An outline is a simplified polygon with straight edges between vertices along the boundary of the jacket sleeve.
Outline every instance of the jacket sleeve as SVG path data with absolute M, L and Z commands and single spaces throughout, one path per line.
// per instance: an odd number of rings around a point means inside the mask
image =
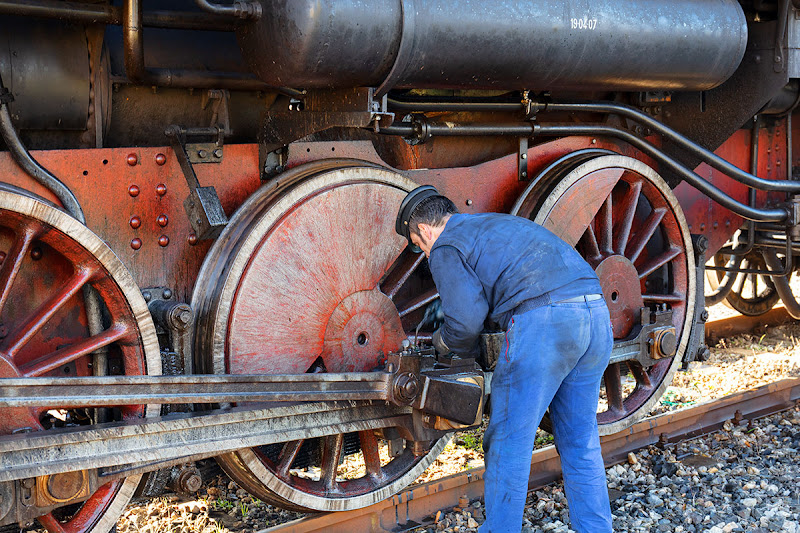
M 454 352 L 467 355 L 477 352 L 477 341 L 489 310 L 488 302 L 481 283 L 477 276 L 457 249 L 451 246 L 445 245 L 433 249 L 429 262 L 430 268 L 441 299 L 444 321 L 441 330 L 442 341 Z

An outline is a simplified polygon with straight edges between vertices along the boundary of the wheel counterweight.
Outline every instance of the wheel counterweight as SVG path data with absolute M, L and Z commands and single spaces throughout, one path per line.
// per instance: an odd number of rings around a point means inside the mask
M 97 374 L 92 353 L 105 350 L 108 366 L 100 374 L 136 375 L 161 373 L 160 355 L 154 327 L 145 303 L 132 277 L 106 244 L 87 228 L 55 207 L 25 192 L 3 187 L 0 192 L 0 377 L 85 376 Z M 48 530 L 62 532 L 107 531 L 113 527 L 138 484 L 141 476 L 130 476 L 122 481 L 106 483 L 90 494 L 85 471 L 36 478 L 37 500 L 51 506 L 65 505 L 36 519 Z M 67 427 L 108 420 L 158 415 L 158 406 L 139 405 L 108 409 L 87 409 L 9 408 L 0 413 L 0 431 L 4 434 L 46 430 L 52 427 Z M 102 332 L 90 333 L 84 308 L 84 292 L 90 286 L 102 307 Z
M 238 210 L 205 261 L 193 295 L 193 304 L 198 311 L 196 353 L 204 355 L 199 367 L 215 373 L 258 373 L 275 374 L 370 371 L 383 365 L 388 352 L 398 350 L 409 335 L 433 286 L 420 267 L 421 261 L 403 252 L 406 242 L 394 232 L 394 216 L 405 194 L 417 185 L 397 173 L 364 162 L 341 160 L 312 163 L 295 168 L 281 175 L 281 185 L 267 184 Z M 414 480 L 431 463 L 445 445 L 445 438 L 430 444 L 430 452 L 420 455 L 393 430 L 380 432 L 364 431 L 242 450 L 218 459 L 228 474 L 255 496 L 291 509 L 344 510 L 362 507 L 387 498 Z
M 677 200 L 666 182 L 652 169 L 640 161 L 625 156 L 598 154 L 595 149 L 569 155 L 552 165 L 527 188 L 512 210 L 512 214 L 529 218 L 549 229 L 574 246 L 597 272 L 609 310 L 615 341 L 634 335 L 641 322 L 641 307 L 670 309 L 678 345 L 674 356 L 659 359 L 651 366 L 644 366 L 634 360 L 611 364 L 605 373 L 598 421 L 601 435 L 619 431 L 645 416 L 669 384 L 682 359 L 687 347 L 694 311 L 695 292 L 694 259 L 688 226 Z

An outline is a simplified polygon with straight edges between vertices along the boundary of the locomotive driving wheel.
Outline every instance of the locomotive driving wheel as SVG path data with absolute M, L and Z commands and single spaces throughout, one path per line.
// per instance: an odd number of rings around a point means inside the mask
M 307 164 L 287 171 L 278 180 L 265 186 L 239 208 L 204 262 L 192 298 L 198 315 L 196 353 L 202 354 L 205 372 L 285 374 L 315 372 L 364 372 L 380 367 L 389 351 L 397 351 L 421 317 L 425 305 L 437 297 L 429 272 L 420 267 L 424 257 L 406 251 L 406 241 L 394 232 L 394 216 L 405 194 L 417 185 L 398 174 L 364 162 L 333 160 Z M 416 479 L 446 445 L 445 437 L 431 443 L 428 453 L 422 453 L 390 430 L 364 431 L 242 450 L 217 458 L 226 472 L 251 494 L 281 506 L 301 510 L 349 510 L 382 501 Z
M 576 248 L 597 273 L 609 308 L 615 340 L 629 338 L 636 333 L 643 307 L 670 310 L 677 340 L 677 352 L 646 367 L 635 360 L 613 363 L 605 371 L 601 396 L 606 396 L 597 418 L 601 435 L 617 432 L 645 416 L 672 380 L 686 349 L 694 313 L 695 289 L 694 260 L 688 227 L 678 202 L 668 185 L 655 171 L 640 161 L 624 156 L 587 150 L 569 155 L 550 166 L 528 187 L 512 210 L 512 214 L 529 218 L 551 230 Z
M 758 316 L 767 312 L 774 307 L 780 298 L 770 276 L 765 274 L 749 273 L 727 273 L 723 271 L 709 271 L 711 279 L 717 283 L 710 283 L 712 287 L 724 285 L 726 281 L 730 283 L 730 290 L 722 301 L 728 307 L 733 309 L 746 316 Z M 736 261 L 732 261 L 730 255 L 720 253 L 716 254 L 713 259 L 715 266 L 729 266 L 734 263 L 734 267 L 743 270 L 767 271 L 764 259 L 760 251 L 756 249 L 751 251 L 743 256 L 735 257 Z
M 103 241 L 82 224 L 50 204 L 21 190 L 2 185 L 0 189 L 0 377 L 85 376 L 96 374 L 140 375 L 162 373 L 156 333 L 146 305 L 136 284 L 124 266 Z M 40 476 L 36 481 L 36 501 L 45 502 L 44 508 L 57 507 L 37 519 L 48 531 L 60 532 L 107 531 L 113 527 L 139 483 L 140 475 L 104 484 L 91 493 L 84 471 Z M 108 409 L 4 408 L 0 414 L 0 434 L 22 433 L 158 414 L 158 406 L 139 405 Z M 100 307 L 100 332 L 89 328 L 83 293 L 90 286 Z M 102 350 L 107 366 L 101 370 L 94 355 Z

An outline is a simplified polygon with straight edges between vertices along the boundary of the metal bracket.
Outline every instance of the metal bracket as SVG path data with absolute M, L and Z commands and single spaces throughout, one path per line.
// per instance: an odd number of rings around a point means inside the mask
M 186 136 L 214 134 L 221 138 L 222 134 L 220 127 L 188 129 L 173 125 L 167 128 L 165 133 L 170 139 L 174 151 L 191 193 L 184 202 L 184 207 L 192 227 L 198 238 L 202 240 L 216 238 L 227 224 L 228 220 L 222 208 L 221 203 L 213 186 L 201 187 L 193 168 L 186 146 Z
M 518 162 L 518 181 L 529 181 L 528 164 L 528 152 L 529 142 L 527 137 L 519 137 Z
M 696 311 L 689 339 L 682 363 L 682 369 L 686 369 L 691 361 L 705 361 L 708 356 L 708 348 L 705 344 L 705 324 L 708 319 L 708 312 L 705 307 L 705 297 L 702 289 L 705 283 L 705 271 L 706 253 L 708 246 L 708 239 L 703 235 L 693 235 L 692 237 L 695 260 L 696 293 L 694 305 Z

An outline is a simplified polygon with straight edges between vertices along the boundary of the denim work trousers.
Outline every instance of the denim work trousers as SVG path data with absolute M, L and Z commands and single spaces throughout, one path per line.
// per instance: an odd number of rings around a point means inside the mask
M 478 530 L 482 533 L 518 533 L 521 529 L 533 448 L 538 425 L 549 406 L 556 447 L 560 456 L 572 528 L 580 533 L 606 533 L 612 531 L 610 506 L 596 420 L 601 377 L 608 364 L 613 342 L 609 313 L 603 299 L 588 302 L 551 304 L 514 316 L 506 333 L 504 351 L 497 362 L 491 386 L 491 409 L 489 425 L 484 437 L 486 522 Z

